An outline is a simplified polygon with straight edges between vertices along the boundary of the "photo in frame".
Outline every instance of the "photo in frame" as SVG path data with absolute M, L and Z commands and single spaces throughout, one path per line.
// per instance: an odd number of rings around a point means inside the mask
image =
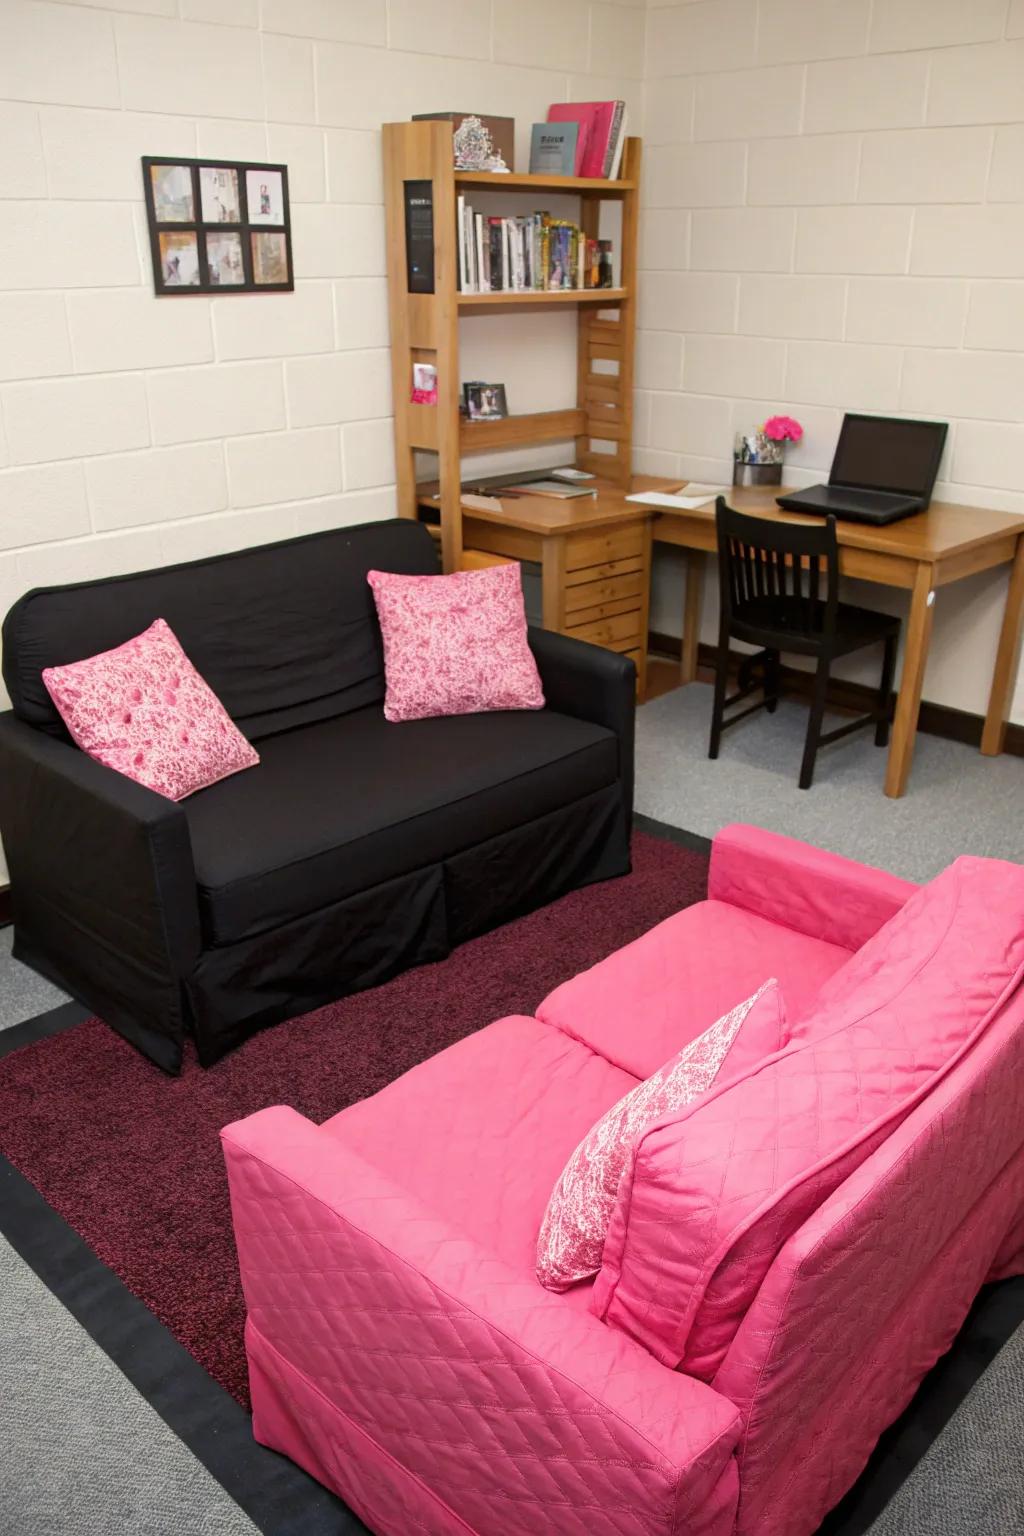
M 198 237 L 194 231 L 166 231 L 159 234 L 159 243 L 162 281 L 167 288 L 197 288 L 200 284 Z
M 158 296 L 205 293 L 278 292 L 294 290 L 287 166 L 278 164 L 144 156 L 142 162 L 155 291 Z
M 151 165 L 150 169 L 150 182 L 157 223 L 191 223 L 195 219 L 193 186 L 191 168 L 187 163 Z
M 508 414 L 505 385 L 474 381 L 464 384 L 464 396 L 467 415 L 470 421 L 504 419 Z
M 200 194 L 202 219 L 204 223 L 223 223 L 236 224 L 241 222 L 241 208 L 237 170 L 232 167 L 218 167 L 202 166 L 200 170 Z
M 281 286 L 287 281 L 288 267 L 288 252 L 283 232 L 253 231 L 251 235 L 253 282 L 256 287 Z
M 284 196 L 281 173 L 272 169 L 250 168 L 245 175 L 250 225 L 284 225 Z
M 209 232 L 206 237 L 206 250 L 210 287 L 236 287 L 245 284 L 245 273 L 241 232 L 237 230 Z

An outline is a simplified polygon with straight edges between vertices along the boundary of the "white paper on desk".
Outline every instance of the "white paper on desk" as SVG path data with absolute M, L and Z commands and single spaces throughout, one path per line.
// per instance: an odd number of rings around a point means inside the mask
M 471 493 L 462 493 L 460 500 L 463 507 L 478 510 L 500 512 L 504 510 L 501 499 L 483 494 Z
M 662 508 L 681 510 L 695 510 L 713 501 L 720 495 L 726 495 L 726 488 L 695 483 L 689 483 L 683 493 L 671 493 L 654 491 L 631 494 L 625 498 L 628 502 Z

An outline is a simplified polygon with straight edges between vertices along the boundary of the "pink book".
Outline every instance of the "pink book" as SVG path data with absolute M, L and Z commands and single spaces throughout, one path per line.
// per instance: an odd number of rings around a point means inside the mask
M 548 117 L 549 122 L 577 121 L 579 125 L 576 159 L 576 175 L 599 178 L 606 175 L 605 163 L 617 105 L 615 101 L 586 103 L 573 102 L 552 104 L 549 108 Z

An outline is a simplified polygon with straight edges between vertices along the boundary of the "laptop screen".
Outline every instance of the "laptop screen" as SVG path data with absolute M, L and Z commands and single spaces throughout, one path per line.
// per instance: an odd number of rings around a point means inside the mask
M 927 504 L 933 488 L 947 432 L 947 423 L 896 419 L 847 413 L 844 419 L 829 478 L 829 485 L 902 493 L 920 498 Z

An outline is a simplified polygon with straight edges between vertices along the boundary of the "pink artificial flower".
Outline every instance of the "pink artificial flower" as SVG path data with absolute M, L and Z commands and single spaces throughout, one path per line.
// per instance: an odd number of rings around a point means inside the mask
M 767 419 L 762 429 L 764 433 L 770 440 L 799 442 L 803 435 L 803 429 L 800 423 L 790 416 L 778 415 Z

